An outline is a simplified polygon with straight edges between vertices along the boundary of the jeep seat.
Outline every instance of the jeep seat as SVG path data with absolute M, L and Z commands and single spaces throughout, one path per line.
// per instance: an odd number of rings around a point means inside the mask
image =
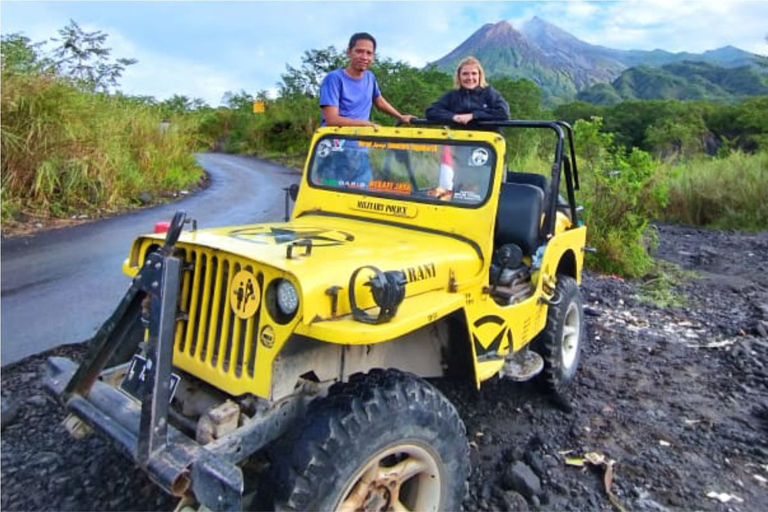
M 544 193 L 546 198 L 549 191 L 550 180 L 546 176 L 536 173 L 517 171 L 507 171 L 506 176 L 506 183 L 526 184 L 535 186 L 541 189 Z M 558 194 L 557 201 L 557 209 L 570 219 L 571 217 L 570 206 L 567 200 L 560 194 Z M 544 208 L 546 209 L 546 199 Z
M 540 244 L 540 230 L 544 201 L 544 191 L 535 185 L 512 183 L 502 183 L 498 208 L 494 241 L 496 247 L 509 243 L 518 244 L 525 255 L 532 255 Z
M 512 183 L 533 185 L 539 188 L 545 193 L 547 192 L 549 185 L 549 181 L 547 177 L 543 175 L 535 173 L 514 171 L 508 171 L 506 175 L 506 183 Z

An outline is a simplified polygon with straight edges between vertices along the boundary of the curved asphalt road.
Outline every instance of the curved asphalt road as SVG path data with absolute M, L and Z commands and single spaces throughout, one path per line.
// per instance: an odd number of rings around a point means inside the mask
M 211 185 L 201 192 L 177 202 L 78 226 L 45 232 L 32 237 L 7 240 L 1 242 L 1 313 L 0 364 L 4 366 L 60 345 L 84 341 L 91 336 L 112 312 L 129 285 L 129 278 L 122 273 L 122 264 L 135 237 L 143 233 L 151 232 L 156 221 L 171 219 L 176 210 L 185 210 L 190 218 L 197 219 L 199 228 L 269 221 L 282 221 L 284 217 L 284 187 L 298 182 L 300 175 L 284 167 L 250 157 L 218 154 L 199 154 L 197 161 L 210 175 Z

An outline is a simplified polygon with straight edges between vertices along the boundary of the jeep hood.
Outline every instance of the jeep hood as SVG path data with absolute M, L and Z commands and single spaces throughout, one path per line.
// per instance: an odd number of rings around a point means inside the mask
M 469 241 L 445 232 L 430 232 L 389 224 L 346 218 L 309 216 L 284 223 L 260 224 L 183 232 L 178 244 L 201 246 L 233 254 L 253 261 L 256 266 L 267 265 L 294 277 L 303 299 L 303 312 L 305 319 L 330 316 L 330 300 L 326 293 L 330 287 L 339 286 L 344 299 L 340 304 L 340 314 L 345 314 L 350 275 L 361 266 L 376 266 L 380 271 L 402 270 L 407 278 L 406 297 L 438 289 L 448 289 L 450 280 L 459 284 L 475 277 L 483 270 L 481 249 Z M 368 279 L 358 277 L 357 286 Z

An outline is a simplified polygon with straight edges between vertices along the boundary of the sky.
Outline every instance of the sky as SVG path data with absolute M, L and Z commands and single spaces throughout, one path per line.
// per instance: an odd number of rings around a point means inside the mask
M 226 92 L 274 92 L 287 64 L 298 68 L 304 51 L 332 46 L 344 49 L 352 32 L 370 31 L 377 38 L 379 55 L 420 67 L 449 53 L 483 25 L 506 20 L 517 28 L 536 15 L 586 42 L 619 49 L 629 49 L 701 52 L 729 45 L 768 56 L 768 1 L 728 0 L 711 1 L 655 0 L 596 1 L 370 1 L 58 1 L 48 2 L 4 0 L 0 4 L 0 34 L 20 33 L 34 42 L 47 41 L 73 19 L 85 31 L 102 31 L 108 35 L 106 46 L 112 49 L 112 58 L 138 58 L 138 63 L 126 69 L 119 86 L 125 94 L 153 96 L 160 100 L 179 95 L 202 99 L 212 106 L 218 106 Z M 43 48 L 54 48 L 54 42 Z

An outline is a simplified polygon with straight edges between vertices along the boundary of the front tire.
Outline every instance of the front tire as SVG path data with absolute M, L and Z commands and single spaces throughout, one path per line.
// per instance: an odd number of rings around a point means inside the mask
M 417 510 L 422 511 L 459 510 L 466 492 L 469 469 L 469 451 L 463 423 L 452 404 L 437 390 L 426 382 L 412 375 L 392 370 L 375 370 L 369 374 L 353 376 L 349 383 L 333 385 L 328 396 L 313 403 L 309 415 L 294 435 L 289 436 L 274 463 L 276 467 L 275 505 L 277 509 L 292 510 L 352 511 Z
M 534 349 L 544 358 L 544 369 L 538 377 L 538 381 L 545 390 L 559 396 L 563 397 L 576 375 L 581 359 L 582 346 L 585 338 L 585 325 L 581 292 L 575 279 L 565 275 L 558 275 L 556 288 L 555 303 L 549 306 L 546 327 L 534 344 Z

